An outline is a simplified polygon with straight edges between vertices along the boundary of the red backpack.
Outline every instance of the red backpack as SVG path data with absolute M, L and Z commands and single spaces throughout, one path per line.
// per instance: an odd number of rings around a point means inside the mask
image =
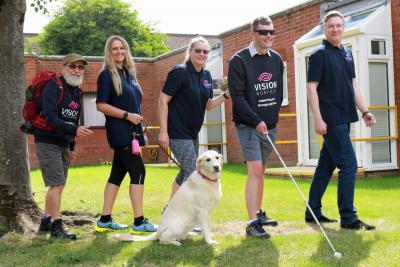
M 48 82 L 53 81 L 60 87 L 61 93 L 58 95 L 57 102 L 60 103 L 63 97 L 64 91 L 63 85 L 61 79 L 62 74 L 54 72 L 43 72 L 38 74 L 32 79 L 32 83 L 26 88 L 25 103 L 23 109 L 23 117 L 25 121 L 20 127 L 21 131 L 28 134 L 33 134 L 34 129 L 37 128 L 47 131 L 52 131 L 52 128 L 45 119 L 43 115 L 37 106 L 37 102 L 45 86 Z

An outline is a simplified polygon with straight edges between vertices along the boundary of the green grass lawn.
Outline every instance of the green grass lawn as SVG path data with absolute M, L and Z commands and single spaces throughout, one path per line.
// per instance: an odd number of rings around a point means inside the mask
M 207 245 L 201 236 L 189 237 L 180 248 L 169 245 L 163 246 L 155 242 L 131 242 L 127 243 L 112 240 L 113 233 L 105 234 L 93 234 L 93 223 L 69 228 L 78 235 L 79 241 L 73 242 L 50 239 L 47 235 L 29 236 L 12 233 L 4 235 L 0 240 L 0 266 L 200 266 L 400 266 L 400 177 L 386 177 L 362 179 L 357 180 L 355 202 L 359 217 L 367 222 L 377 226 L 377 230 L 372 232 L 341 230 L 338 224 L 328 224 L 325 228 L 337 251 L 341 252 L 344 257 L 340 260 L 335 259 L 331 250 L 319 229 L 304 223 L 305 205 L 291 180 L 267 177 L 265 181 L 264 206 L 269 216 L 279 220 L 279 226 L 274 228 L 266 227 L 272 238 L 267 240 L 260 240 L 245 237 L 245 223 L 247 218 L 244 199 L 244 189 L 246 170 L 244 165 L 224 165 L 222 180 L 223 198 L 211 215 L 212 231 L 218 244 L 214 246 Z M 93 167 L 75 167 L 70 169 L 68 181 L 63 195 L 62 212 L 76 212 L 96 216 L 101 212 L 104 186 L 110 171 L 110 166 L 95 166 Z M 145 186 L 145 215 L 157 224 L 160 219 L 160 212 L 169 198 L 171 181 L 177 172 L 178 168 L 147 166 L 147 174 Z M 125 178 L 116 202 L 112 216 L 119 222 L 132 224 L 133 215 L 128 194 L 128 177 Z M 339 218 L 336 203 L 337 181 L 332 181 L 323 200 L 324 212 L 328 217 Z M 43 208 L 46 189 L 43 184 L 39 169 L 31 172 L 33 189 L 37 203 Z M 304 194 L 308 194 L 310 180 L 298 179 L 297 181 Z

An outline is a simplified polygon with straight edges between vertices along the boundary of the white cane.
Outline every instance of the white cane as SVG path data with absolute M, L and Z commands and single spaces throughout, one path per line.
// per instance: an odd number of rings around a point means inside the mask
M 342 255 L 341 253 L 336 251 L 332 243 L 328 237 L 325 231 L 313 212 L 306 199 L 293 177 L 290 171 L 283 160 L 276 148 L 274 144 L 270 138 L 268 134 L 266 134 L 266 136 L 272 147 L 279 158 L 282 164 L 286 170 L 294 184 L 304 201 L 307 206 L 308 209 L 312 215 L 315 221 L 316 221 L 326 240 L 330 246 L 334 253 L 334 257 L 339 259 L 343 256 Z

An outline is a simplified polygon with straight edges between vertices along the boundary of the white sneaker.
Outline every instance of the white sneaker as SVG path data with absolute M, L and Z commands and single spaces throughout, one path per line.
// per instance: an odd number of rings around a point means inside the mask
M 200 225 L 196 225 L 192 230 L 192 232 L 201 233 L 202 231 L 202 229 Z

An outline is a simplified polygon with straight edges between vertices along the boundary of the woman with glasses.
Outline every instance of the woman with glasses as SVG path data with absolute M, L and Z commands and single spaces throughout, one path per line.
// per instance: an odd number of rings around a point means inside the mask
M 181 185 L 195 169 L 199 146 L 198 135 L 202 126 L 206 109 L 210 110 L 220 105 L 231 96 L 228 91 L 213 99 L 212 78 L 210 72 L 205 67 L 210 49 L 208 41 L 202 37 L 197 37 L 191 40 L 188 46 L 183 64 L 177 65 L 169 72 L 163 88 L 159 98 L 159 111 L 160 125 L 159 142 L 165 148 L 170 147 L 175 157 L 182 167 L 180 171 L 177 175 L 172 185 L 171 200 Z
M 147 141 L 143 133 L 141 112 L 142 96 L 142 92 L 136 78 L 135 64 L 131 55 L 129 46 L 125 39 L 119 36 L 112 36 L 106 41 L 105 49 L 104 64 L 97 81 L 97 109 L 101 112 L 105 114 L 106 120 L 105 125 L 109 144 L 114 151 L 111 173 L 104 191 L 104 201 L 102 214 L 95 227 L 96 232 L 103 232 L 107 230 L 117 230 L 129 228 L 127 225 L 117 223 L 113 220 L 111 215 L 113 206 L 122 181 L 128 171 L 130 178 L 129 193 L 134 214 L 134 221 L 131 228 L 131 233 L 146 232 L 155 232 L 156 228 L 148 219 L 143 217 L 143 194 L 145 175 L 145 168 L 140 154 L 134 149 L 146 144 Z

